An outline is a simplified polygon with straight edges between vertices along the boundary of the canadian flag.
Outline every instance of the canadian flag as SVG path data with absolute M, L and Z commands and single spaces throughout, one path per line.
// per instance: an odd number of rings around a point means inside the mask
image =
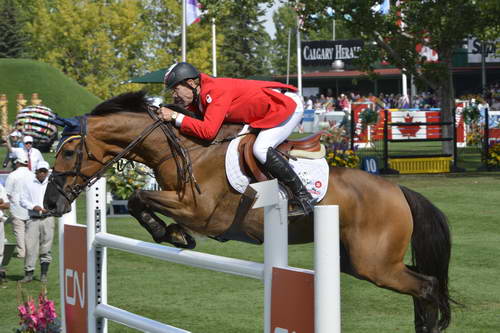
M 201 6 L 198 2 L 197 0 L 183 0 L 186 1 L 186 25 L 190 25 L 193 23 L 199 22 L 200 21 L 201 11 Z
M 438 53 L 429 47 L 422 44 L 417 44 L 416 47 L 416 51 L 421 55 L 419 56 L 424 57 L 426 58 L 426 62 L 438 62 L 439 59 L 438 54 Z

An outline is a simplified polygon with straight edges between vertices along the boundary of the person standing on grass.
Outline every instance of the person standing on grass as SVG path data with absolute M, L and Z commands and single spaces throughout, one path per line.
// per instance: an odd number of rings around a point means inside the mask
M 36 167 L 40 161 L 44 161 L 43 155 L 38 149 L 33 147 L 33 143 L 34 141 L 32 136 L 26 135 L 28 136 L 24 136 L 23 141 L 24 147 L 20 147 L 16 148 L 11 146 L 9 140 L 6 141 L 9 152 L 16 154 L 20 152 L 25 152 L 28 157 L 28 164 L 27 166 L 30 171 L 34 172 Z
M 0 288 L 5 288 L 5 283 L 7 282 L 5 268 L 2 266 L 4 250 L 5 242 L 5 232 L 4 225 L 6 219 L 4 215 L 4 210 L 9 208 L 9 201 L 4 187 L 0 183 Z
M 26 223 L 26 234 L 25 238 L 26 242 L 25 273 L 24 278 L 19 282 L 27 283 L 32 281 L 37 257 L 39 257 L 41 269 L 40 281 L 43 283 L 48 283 L 47 273 L 52 259 L 51 251 L 54 233 L 54 217 L 48 215 L 48 211 L 43 206 L 43 201 L 48 181 L 49 165 L 46 161 L 41 161 L 36 168 L 35 175 L 30 178 L 25 180 L 23 184 L 23 190 L 21 194 L 21 206 L 28 210 L 29 218 Z
M 8 175 L 5 183 L 5 187 L 10 203 L 11 220 L 13 225 L 13 230 L 16 240 L 16 244 L 17 258 L 25 258 L 25 225 L 28 218 L 28 211 L 20 205 L 20 200 L 22 188 L 21 185 L 25 179 L 30 179 L 33 175 L 27 167 L 28 163 L 28 156 L 26 152 L 22 151 L 18 151 L 15 156 L 17 156 L 15 161 L 16 169 Z
M 4 138 L 5 142 L 6 140 L 7 145 L 9 145 L 9 143 L 12 148 L 23 148 L 24 146 L 23 142 L 22 141 L 22 135 L 20 131 L 16 130 L 14 130 L 9 136 Z M 15 163 L 15 158 L 16 158 L 15 154 L 12 150 L 8 150 L 4 159 L 3 164 L 3 168 L 7 168 L 9 163 L 12 163 L 12 167 L 14 167 Z

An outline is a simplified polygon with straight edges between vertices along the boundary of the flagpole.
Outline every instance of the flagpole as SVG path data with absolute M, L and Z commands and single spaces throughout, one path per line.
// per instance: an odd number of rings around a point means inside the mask
M 215 18 L 212 18 L 212 62 L 213 67 L 212 72 L 213 76 L 216 77 L 217 75 L 217 69 L 216 50 L 216 31 Z
M 182 0 L 182 61 L 185 62 L 186 62 L 186 1 L 188 0 Z
M 297 83 L 298 93 L 302 98 L 302 74 L 301 55 L 301 38 L 300 29 L 301 25 L 300 16 L 298 16 L 297 19 L 297 71 Z
M 290 64 L 290 58 L 291 34 L 292 28 L 289 28 L 288 36 L 288 40 L 287 57 L 287 69 L 286 80 L 286 84 L 289 84 L 289 80 Z

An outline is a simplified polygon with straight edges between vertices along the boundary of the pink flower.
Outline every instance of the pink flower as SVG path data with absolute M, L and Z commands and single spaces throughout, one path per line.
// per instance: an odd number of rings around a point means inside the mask
M 46 331 L 50 323 L 54 323 L 57 317 L 54 302 L 48 299 L 44 290 L 39 294 L 37 307 L 32 298 L 28 298 L 28 301 L 18 306 L 21 328 L 22 332 L 27 333 L 33 333 L 41 331 Z M 50 332 L 60 332 L 60 328 L 57 325 L 61 325 L 56 322 L 56 328 L 51 328 Z
M 19 312 L 19 316 L 22 317 L 26 315 L 28 311 L 24 305 L 25 304 L 22 304 L 17 307 Z

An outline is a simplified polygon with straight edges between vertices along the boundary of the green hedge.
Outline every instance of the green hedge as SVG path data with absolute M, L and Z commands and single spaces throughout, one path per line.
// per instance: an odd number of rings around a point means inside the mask
M 45 63 L 26 59 L 0 59 L 0 94 L 6 94 L 9 102 L 9 123 L 12 124 L 17 113 L 16 106 L 16 98 L 17 94 L 22 93 L 29 103 L 32 93 L 38 93 L 43 105 L 48 107 L 61 116 L 68 117 L 89 112 L 94 106 L 102 101 L 72 79 L 66 76 L 60 71 Z

